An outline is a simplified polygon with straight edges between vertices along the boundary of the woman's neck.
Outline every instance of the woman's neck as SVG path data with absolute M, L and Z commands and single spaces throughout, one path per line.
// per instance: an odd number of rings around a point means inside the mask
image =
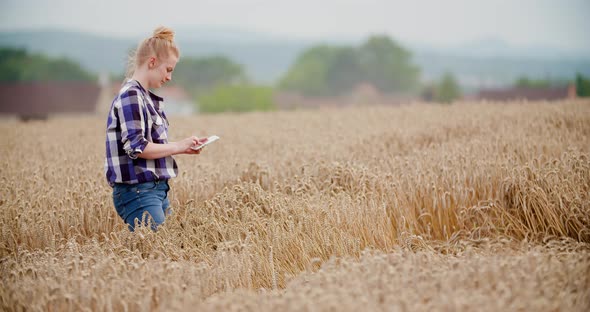
M 141 85 L 142 87 L 146 89 L 146 91 L 150 89 L 150 87 L 148 83 L 149 80 L 147 78 L 142 72 L 135 72 L 131 78 L 133 80 L 134 80 L 138 81 Z

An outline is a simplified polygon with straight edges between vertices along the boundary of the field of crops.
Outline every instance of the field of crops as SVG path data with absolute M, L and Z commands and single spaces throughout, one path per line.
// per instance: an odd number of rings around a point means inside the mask
M 2 119 L 0 213 L 0 310 L 65 311 L 217 311 L 240 310 L 263 311 L 434 311 L 588 311 L 590 307 L 590 100 L 549 103 L 465 103 L 445 106 L 420 104 L 395 107 L 363 107 L 260 113 L 206 115 L 170 118 L 170 136 L 173 141 L 192 135 L 219 135 L 222 139 L 195 156 L 178 155 L 179 176 L 171 182 L 170 198 L 174 213 L 156 233 L 143 228 L 131 234 L 115 211 L 103 171 L 106 116 L 57 116 L 49 120 L 24 123 Z

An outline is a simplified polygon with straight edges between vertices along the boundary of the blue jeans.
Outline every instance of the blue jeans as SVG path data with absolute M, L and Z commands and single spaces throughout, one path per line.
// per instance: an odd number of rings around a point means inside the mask
M 166 179 L 161 181 L 133 184 L 115 184 L 113 188 L 113 200 L 116 211 L 128 226 L 130 231 L 134 231 L 136 224 L 147 225 L 150 220 L 152 230 L 156 230 L 159 225 L 163 223 L 167 214 L 170 214 L 170 210 L 166 211 L 169 206 L 169 201 L 167 195 L 170 188 Z

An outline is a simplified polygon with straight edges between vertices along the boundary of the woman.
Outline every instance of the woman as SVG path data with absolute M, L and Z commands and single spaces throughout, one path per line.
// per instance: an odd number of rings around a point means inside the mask
M 199 154 L 201 150 L 196 151 L 190 148 L 199 145 L 204 142 L 193 136 L 177 142 L 168 142 L 168 121 L 162 107 L 163 99 L 148 90 L 160 87 L 172 78 L 172 74 L 179 58 L 179 51 L 174 41 L 174 33 L 170 28 L 160 27 L 154 30 L 153 36 L 142 41 L 131 58 L 128 75 L 129 79 L 125 82 L 112 104 L 108 117 L 107 126 L 105 171 L 107 180 L 113 188 L 113 200 L 117 212 L 133 232 L 137 224 L 151 224 L 152 229 L 163 223 L 169 203 L 167 196 L 169 189 L 168 180 L 175 177 L 178 171 L 176 162 L 171 156 L 178 154 Z

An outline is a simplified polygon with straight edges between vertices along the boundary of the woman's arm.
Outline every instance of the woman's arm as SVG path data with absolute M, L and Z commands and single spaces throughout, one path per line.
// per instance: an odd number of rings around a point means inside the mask
M 177 142 L 173 142 L 164 144 L 149 142 L 142 152 L 138 154 L 138 157 L 145 159 L 156 159 L 174 155 L 179 154 L 200 154 L 202 148 L 196 151 L 190 148 L 194 146 L 201 144 L 197 136 L 193 136 Z

